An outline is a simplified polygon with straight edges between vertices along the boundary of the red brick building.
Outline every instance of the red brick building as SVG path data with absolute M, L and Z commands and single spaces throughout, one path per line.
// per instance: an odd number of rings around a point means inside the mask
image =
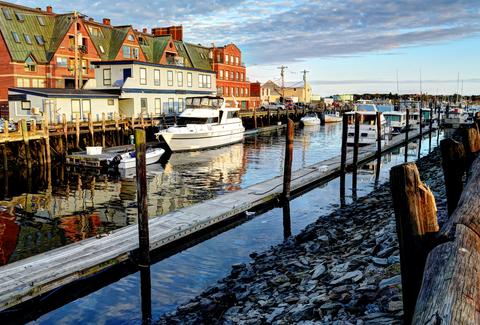
M 246 68 L 242 61 L 241 51 L 235 44 L 231 43 L 222 47 L 212 47 L 210 57 L 213 63 L 213 68 L 216 72 L 217 76 L 217 91 L 218 95 L 223 96 L 229 105 L 235 105 L 235 101 L 237 102 L 237 106 L 243 109 L 250 109 L 250 84 L 247 80 L 246 73 Z
M 250 93 L 249 106 L 251 109 L 255 108 L 259 108 L 261 105 L 261 83 L 257 81 L 258 82 L 251 82 L 250 85 Z

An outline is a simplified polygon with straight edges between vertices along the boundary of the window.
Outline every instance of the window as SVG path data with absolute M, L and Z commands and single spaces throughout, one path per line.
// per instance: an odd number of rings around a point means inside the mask
M 155 69 L 154 72 L 154 85 L 156 86 L 160 86 L 161 83 L 160 78 L 160 71 L 159 69 Z
M 177 86 L 179 87 L 183 87 L 183 72 L 177 72 Z
M 12 19 L 10 11 L 8 8 L 2 8 L 2 11 L 4 15 L 5 19 L 10 20 Z
M 239 65 L 239 57 L 235 57 L 235 61 L 236 65 Z
M 244 88 L 240 88 L 240 96 L 243 97 L 244 95 Z
M 188 72 L 187 75 L 187 87 L 192 87 L 192 82 L 193 76 L 191 72 Z
M 147 73 L 146 68 L 140 68 L 140 84 L 142 85 L 146 85 L 147 83 Z
M 68 62 L 67 58 L 63 57 L 57 57 L 56 60 L 56 65 L 59 67 L 67 67 L 67 62 Z
M 161 103 L 161 98 L 155 98 L 155 114 L 158 115 L 162 114 Z
M 132 58 L 137 59 L 139 58 L 139 49 L 137 48 L 132 48 Z
M 16 43 L 20 43 L 20 39 L 17 33 L 13 31 L 12 30 L 12 35 L 14 39 L 14 40 Z
M 185 107 L 184 104 L 185 106 L 184 100 L 183 98 L 179 98 L 178 100 L 178 104 L 179 112 L 183 112 L 183 111 Z
M 37 19 L 39 23 L 41 26 L 45 26 L 45 21 L 43 16 L 37 16 Z
M 24 17 L 23 13 L 17 12 L 15 12 L 15 15 L 18 21 L 22 22 L 24 21 Z
M 114 99 L 108 99 L 107 103 L 109 107 L 110 106 L 114 106 Z
M 31 108 L 31 102 L 29 101 L 22 101 L 21 104 L 21 109 L 24 110 L 28 110 L 28 112 Z
M 207 84 L 206 83 L 206 88 L 211 88 L 212 84 L 211 86 L 211 75 L 207 75 L 206 78 L 207 76 L 206 80 Z
M 88 67 L 89 69 L 88 61 L 86 60 L 82 60 L 82 70 L 84 74 L 88 74 Z
M 168 101 L 168 112 L 169 114 L 173 114 L 174 112 L 174 98 L 169 98 Z
M 35 37 L 37 44 L 42 46 L 42 45 L 46 44 L 45 43 L 44 39 L 42 35 L 35 35 Z
M 72 115 L 75 115 L 80 114 L 80 100 L 78 99 L 72 99 L 71 102 L 71 107 Z
M 103 69 L 103 82 L 104 86 L 110 86 L 111 84 L 111 69 Z
M 229 60 L 229 55 L 225 55 L 225 63 L 228 64 Z
M 244 74 L 242 73 L 240 73 L 240 81 L 244 81 Z
M 26 42 L 26 43 L 31 45 L 32 43 L 32 39 L 31 41 L 30 35 L 26 34 L 24 34 L 24 38 Z
M 83 99 L 82 102 L 82 114 L 87 114 L 91 113 L 91 103 L 90 99 Z
M 248 96 L 248 88 L 245 88 L 245 96 Z
M 173 86 L 173 72 L 172 70 L 168 70 L 167 73 L 167 85 L 169 86 Z
M 220 70 L 219 73 L 219 78 L 222 79 L 223 79 L 223 70 Z
M 105 53 L 105 51 L 102 45 L 99 45 L 100 52 L 103 54 Z
M 240 73 L 236 72 L 236 80 L 239 80 L 239 74 Z
M 234 80 L 234 72 L 232 71 L 230 71 L 230 80 Z
M 220 54 L 217 54 L 216 59 L 216 61 L 220 63 Z
M 141 106 L 140 104 L 141 108 L 141 114 L 144 115 L 148 114 L 148 102 L 147 98 L 141 98 L 140 100 Z
M 28 57 L 25 62 L 25 71 L 30 72 L 35 72 L 36 70 L 36 64 L 34 60 L 30 57 Z
M 30 80 L 27 78 L 18 78 L 17 81 L 17 87 L 30 87 Z
M 134 41 L 134 35 L 130 34 L 127 36 L 128 41 Z
M 125 44 L 122 48 L 123 54 L 123 58 L 130 58 L 131 56 L 130 52 L 130 48 L 129 46 L 125 46 Z
M 104 35 L 101 32 L 99 28 L 91 26 L 89 26 L 89 30 L 91 35 L 94 36 L 98 37 L 102 37 Z

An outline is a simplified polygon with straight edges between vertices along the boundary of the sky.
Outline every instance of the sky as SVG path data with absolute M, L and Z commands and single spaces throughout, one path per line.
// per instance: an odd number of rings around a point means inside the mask
M 323 96 L 342 93 L 386 92 L 444 94 L 461 93 L 465 95 L 480 94 L 480 0 L 324 0 L 320 1 L 308 0 L 268 0 L 262 1 L 246 0 L 206 1 L 178 0 L 118 0 L 114 2 L 105 0 L 89 1 L 85 0 L 61 1 L 28 0 L 13 2 L 33 7 L 52 5 L 55 12 L 60 13 L 76 10 L 99 21 L 105 17 L 110 18 L 113 25 L 132 25 L 138 29 L 183 24 L 185 41 L 220 46 L 233 42 L 240 48 L 250 81 L 280 80 L 279 66 L 286 65 L 285 81 L 302 81 L 302 70 L 308 70 L 307 79 L 312 85 L 314 94 Z

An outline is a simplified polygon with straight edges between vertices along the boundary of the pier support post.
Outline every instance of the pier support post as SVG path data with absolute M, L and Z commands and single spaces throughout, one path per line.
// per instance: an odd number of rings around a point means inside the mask
M 146 135 L 144 129 L 136 129 L 135 134 L 136 164 L 137 188 L 138 221 L 139 237 L 139 265 L 145 267 L 150 264 L 149 233 L 148 216 L 147 193 L 146 164 Z
M 91 146 L 95 146 L 94 130 L 93 123 L 92 114 L 90 113 L 88 113 L 88 126 L 90 137 L 90 144 Z
M 480 151 L 480 135 L 475 126 L 474 127 L 465 129 L 462 130 L 462 141 L 465 151 L 467 163 L 467 169 L 470 169 L 471 164 L 472 164 L 476 157 L 476 153 Z
M 289 119 L 287 120 L 286 141 L 286 145 L 284 165 L 283 193 L 283 199 L 287 201 L 290 199 L 291 172 L 292 172 L 293 149 L 294 133 L 294 124 L 293 120 Z
M 292 235 L 291 228 L 291 220 L 290 205 L 290 201 L 286 200 L 283 204 L 282 208 L 283 216 L 283 232 L 284 238 L 285 240 L 291 236 Z
M 254 107 L 253 112 L 254 128 L 255 129 L 257 129 L 257 121 L 256 110 Z
M 410 121 L 410 111 L 407 107 L 406 112 L 406 122 L 405 141 L 405 146 L 404 161 L 407 162 L 408 160 L 408 147 L 409 139 Z
M 434 236 L 439 230 L 436 212 L 435 199 L 431 191 L 421 182 L 417 168 L 414 163 L 407 163 L 393 167 L 390 171 L 390 185 L 392 194 L 400 252 L 404 317 L 405 324 L 410 324 L 414 313 L 417 297 L 421 287 L 424 268 L 427 256 L 433 245 L 433 240 Z
M 106 146 L 106 138 L 105 140 L 106 127 L 105 114 L 103 111 L 102 116 L 102 147 L 105 148 Z
M 342 135 L 341 152 L 340 175 L 340 203 L 342 207 L 345 205 L 345 189 L 346 167 L 347 147 L 348 125 L 348 117 L 345 113 L 342 118 Z
M 64 158 L 68 153 L 68 126 L 67 121 L 66 114 L 62 114 L 62 123 L 63 137 L 65 142 L 65 143 L 62 147 L 62 154 Z M 62 137 L 62 136 L 60 137 L 61 139 Z
M 280 122 L 281 122 L 280 115 L 280 111 L 281 110 L 277 109 L 277 125 L 279 121 Z
M 75 117 L 75 121 L 76 139 L 76 148 L 79 149 L 80 149 L 80 125 L 79 114 L 77 113 Z
M 447 201 L 448 216 L 452 215 L 458 204 L 463 188 L 463 177 L 466 171 L 466 157 L 464 145 L 450 138 L 440 141 L 440 147 L 442 158 L 442 165 L 444 176 Z
M 353 157 L 353 161 L 352 166 L 353 164 L 352 181 L 352 197 L 355 201 L 356 199 L 357 184 L 358 164 L 359 142 L 360 117 L 359 113 L 355 112 L 355 121 L 354 138 Z
M 433 118 L 433 107 L 431 107 L 430 110 L 429 128 L 429 153 L 431 152 L 432 140 L 432 134 Z
M 151 295 L 151 278 L 150 265 L 145 267 L 140 267 L 141 294 L 141 302 L 142 320 L 142 324 L 152 324 L 152 318 Z
M 421 150 L 423 134 L 423 127 L 422 123 L 423 123 L 422 113 L 422 109 L 420 107 L 419 114 L 419 133 L 418 150 L 418 154 L 417 159 L 420 159 L 421 155 Z
M 30 147 L 29 138 L 29 133 L 27 125 L 26 120 L 22 119 L 20 122 L 24 144 L 25 152 L 25 163 L 30 171 L 31 167 L 32 169 L 32 163 Z
M 268 126 L 271 126 L 271 112 L 269 107 L 267 111 L 268 117 Z
M 43 127 L 43 135 L 45 143 L 45 155 L 46 155 L 45 159 L 45 163 L 48 165 L 52 164 L 51 163 L 51 156 L 50 143 L 49 124 L 49 120 L 47 115 L 44 116 Z
M 3 168 L 4 172 L 8 172 L 8 159 L 7 148 L 6 144 L 1 144 L 1 148 L 3 156 Z
M 381 163 L 382 151 L 382 133 L 381 116 L 382 112 L 377 112 L 376 115 L 376 121 L 377 141 L 377 154 L 376 169 L 375 182 L 378 183 L 380 174 Z M 384 135 L 385 137 L 386 135 L 386 131 Z

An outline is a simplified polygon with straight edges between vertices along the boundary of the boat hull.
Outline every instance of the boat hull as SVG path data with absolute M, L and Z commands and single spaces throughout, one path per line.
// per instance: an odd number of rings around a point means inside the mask
M 342 122 L 342 117 L 334 116 L 333 116 L 326 114 L 325 117 L 325 123 L 335 123 Z
M 244 128 L 234 130 L 228 130 L 216 132 L 192 133 L 159 133 L 159 140 L 167 145 L 172 152 L 191 151 L 207 149 L 219 147 L 243 141 L 244 135 Z
M 158 162 L 165 151 L 164 149 L 155 149 L 151 151 L 147 151 L 146 156 L 146 165 L 154 164 L 154 163 Z M 118 166 L 119 169 L 126 169 L 135 168 L 136 166 L 136 159 L 137 158 L 133 157 L 132 158 L 124 159 L 121 160 Z

